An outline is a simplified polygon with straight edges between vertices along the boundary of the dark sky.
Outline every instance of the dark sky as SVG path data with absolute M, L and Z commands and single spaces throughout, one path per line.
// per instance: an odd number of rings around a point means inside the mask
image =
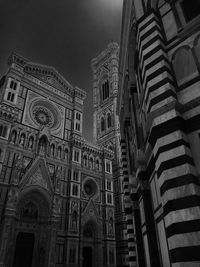
M 111 41 L 115 41 L 119 42 L 122 10 L 122 4 L 123 0 L 0 0 L 0 31 L 1 35 L 0 42 L 0 75 L 2 76 L 5 72 L 7 67 L 6 62 L 8 56 L 12 50 L 17 52 L 34 62 L 52 66 L 56 68 L 72 85 L 78 86 L 87 92 L 87 98 L 85 102 L 83 134 L 87 140 L 92 141 L 92 73 L 90 65 L 91 59 L 99 54 L 107 45 Z

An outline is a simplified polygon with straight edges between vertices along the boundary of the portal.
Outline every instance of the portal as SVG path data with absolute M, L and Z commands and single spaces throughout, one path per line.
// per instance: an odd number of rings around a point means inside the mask
M 32 262 L 34 245 L 35 237 L 33 233 L 29 233 L 19 232 L 19 235 L 18 233 L 16 243 L 15 250 L 14 259 L 13 263 L 13 267 L 32 267 Z
M 93 257 L 93 251 L 92 247 L 83 247 L 83 263 L 82 267 L 92 267 Z

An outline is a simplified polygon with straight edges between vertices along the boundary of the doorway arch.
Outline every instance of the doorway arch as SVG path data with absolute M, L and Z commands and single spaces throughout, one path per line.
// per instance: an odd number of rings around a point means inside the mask
M 49 200 L 46 197 L 41 190 L 38 190 L 36 188 L 23 192 L 22 192 L 17 205 L 16 214 L 17 219 L 15 223 L 15 229 L 13 239 L 13 257 L 11 267 L 31 267 L 35 266 L 42 267 L 48 266 L 48 257 L 47 253 L 49 246 L 49 227 L 47 227 L 50 222 L 50 212 L 51 208 Z
M 90 220 L 84 225 L 82 235 L 83 240 L 82 245 L 82 267 L 88 267 L 99 266 L 98 261 L 99 263 L 100 255 L 100 248 L 99 246 L 100 244 L 98 236 L 99 236 L 98 226 L 97 223 L 92 220 Z

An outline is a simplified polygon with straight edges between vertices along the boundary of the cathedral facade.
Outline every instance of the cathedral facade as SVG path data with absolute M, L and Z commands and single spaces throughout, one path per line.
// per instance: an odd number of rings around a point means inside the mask
M 117 107 L 117 101 L 119 81 L 118 69 L 119 61 L 119 47 L 117 43 L 110 43 L 105 50 L 92 60 L 93 80 L 93 117 L 94 127 L 93 131 L 94 135 L 94 140 L 99 146 L 104 147 L 114 152 L 114 158 L 112 167 L 113 171 L 114 192 L 115 216 L 116 242 L 117 264 L 118 267 L 129 266 L 128 239 L 132 234 L 132 226 L 131 226 L 127 235 L 127 221 L 130 219 L 126 213 L 124 207 L 124 184 L 120 143 L 120 137 L 119 118 L 116 113 Z
M 110 149 L 89 144 L 82 136 L 83 106 L 86 94 L 83 90 L 68 83 L 54 68 L 32 62 L 12 52 L 8 60 L 9 69 L 0 82 L 0 218 L 0 267 L 68 267 L 116 266 L 115 222 L 113 190 L 113 184 L 112 163 L 114 155 Z
M 123 164 L 124 178 L 126 185 L 126 204 L 128 208 L 127 212 L 132 218 L 128 226 L 134 225 L 134 237 L 130 243 L 129 255 L 135 252 L 135 258 L 130 261 L 130 266 L 145 266 L 152 267 L 156 266 L 171 267 L 195 267 L 200 266 L 200 205 L 199 201 L 200 195 L 200 123 L 200 89 L 200 3 L 196 0 L 192 1 L 184 0 L 171 1 L 163 0 L 125 0 L 123 5 L 122 30 L 120 48 L 119 71 L 120 78 L 119 85 L 118 107 L 117 111 L 120 119 L 122 160 Z

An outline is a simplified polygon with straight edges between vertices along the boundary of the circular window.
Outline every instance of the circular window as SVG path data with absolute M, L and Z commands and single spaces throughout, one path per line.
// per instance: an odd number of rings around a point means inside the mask
M 51 113 L 46 109 L 42 107 L 36 107 L 33 111 L 33 113 L 34 117 L 37 122 L 38 123 L 45 126 L 51 126 L 53 121 L 53 119 Z
M 37 124 L 53 129 L 57 129 L 60 125 L 61 122 L 60 117 L 59 111 L 57 109 L 51 102 L 44 99 L 39 99 L 37 98 L 31 103 L 30 108 L 30 114 L 33 121 Z
M 93 181 L 95 180 L 89 179 L 84 183 L 84 190 L 86 194 L 87 195 L 91 197 L 92 196 L 96 194 L 97 190 L 97 184 Z

